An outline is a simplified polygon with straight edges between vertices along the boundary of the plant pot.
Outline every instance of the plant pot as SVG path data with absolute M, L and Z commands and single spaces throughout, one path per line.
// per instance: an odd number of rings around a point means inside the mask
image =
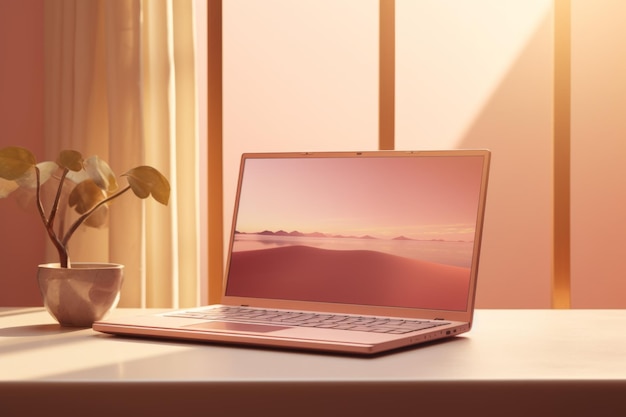
M 63 326 L 82 327 L 91 327 L 94 321 L 100 320 L 116 307 L 120 297 L 120 292 L 123 280 L 123 265 L 108 263 L 72 263 L 72 268 L 61 268 L 59 263 L 39 264 L 38 271 L 38 282 L 44 305 L 49 313 Z

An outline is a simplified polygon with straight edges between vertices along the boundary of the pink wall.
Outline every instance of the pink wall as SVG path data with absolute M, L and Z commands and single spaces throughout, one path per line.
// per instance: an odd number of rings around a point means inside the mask
M 499 20 L 490 15 L 471 32 L 490 41 L 466 39 L 467 47 L 476 46 L 476 51 L 458 47 L 460 24 L 478 22 L 456 8 L 439 15 L 439 19 L 458 20 L 434 27 L 427 38 L 411 31 L 427 30 L 428 14 L 409 11 L 417 2 L 398 0 L 398 26 L 404 34 L 398 38 L 398 114 L 409 108 L 416 116 L 432 110 L 434 115 L 446 114 L 443 120 L 413 116 L 398 121 L 397 148 L 452 147 L 490 147 L 495 153 L 486 232 L 486 250 L 478 300 L 479 307 L 549 307 L 551 255 L 551 129 L 552 1 L 509 2 L 498 11 Z M 292 38 L 281 38 L 278 28 L 256 18 L 267 9 L 250 0 L 247 4 L 226 2 L 225 9 L 225 180 L 226 226 L 228 230 L 240 152 L 265 150 L 376 149 L 377 81 L 377 2 L 343 2 L 345 9 L 333 9 L 335 20 L 324 19 L 324 2 L 304 2 L 311 10 L 304 16 L 292 1 L 285 1 L 280 10 L 294 16 L 281 22 Z M 622 264 L 626 231 L 625 151 L 626 65 L 626 33 L 619 20 L 626 10 L 620 1 L 600 0 L 572 5 L 572 273 L 573 307 L 625 307 L 626 289 Z M 0 147 L 16 144 L 31 148 L 39 158 L 43 155 L 44 0 L 0 1 Z M 45 236 L 34 211 L 24 211 L 12 199 L 0 201 L 0 306 L 41 305 L 35 281 L 36 265 L 44 261 Z M 325 63 L 342 63 L 325 71 L 336 78 L 326 79 L 321 88 L 306 75 Z M 343 100 L 341 118 L 325 102 L 327 97 Z M 445 2 L 419 2 L 433 13 L 445 6 Z M 263 45 L 274 45 L 272 61 L 260 52 Z M 434 88 L 442 102 L 433 101 L 433 94 L 422 94 L 428 86 Z M 415 74 L 429 74 L 433 75 L 414 87 Z M 497 10 L 478 7 L 485 1 L 473 1 L 470 11 Z M 319 96 L 319 102 L 298 102 L 300 96 Z M 409 51 L 414 52 L 416 68 L 406 61 Z M 291 56 L 290 68 L 282 67 L 282 56 Z M 246 16 L 265 26 L 255 31 Z M 342 54 L 345 49 L 338 41 L 350 42 L 350 54 Z M 321 32 L 314 22 L 329 24 Z M 460 51 L 472 52 L 465 62 Z M 349 21 L 352 34 L 346 31 L 344 23 Z M 470 73 L 472 82 L 459 78 Z M 454 85 L 443 82 L 452 79 L 460 82 Z M 320 32 L 331 37 L 320 40 Z M 454 70 L 443 74 L 441 68 Z
M 43 85 L 44 73 L 43 0 L 23 0 L 19 1 L 0 1 L 0 147 L 15 145 L 26 147 L 32 150 L 39 159 L 43 153 L 44 95 Z M 41 305 L 41 300 L 36 284 L 36 275 L 37 265 L 44 262 L 44 233 L 40 222 L 34 210 L 22 210 L 14 198 L 0 200 L 0 306 L 18 306 Z
M 489 148 L 494 152 L 486 216 L 484 247 L 476 304 L 482 308 L 550 308 L 552 201 L 552 85 L 553 36 L 551 0 L 497 2 L 485 0 L 458 2 L 396 0 L 396 149 Z M 240 152 L 291 150 L 369 150 L 378 148 L 378 1 L 344 0 L 339 8 L 333 1 L 285 0 L 268 3 L 244 0 L 224 4 L 224 182 L 225 236 L 229 234 Z
M 506 1 L 476 0 L 460 2 L 396 0 L 396 149 L 448 148 L 486 148 L 492 150 L 492 156 L 476 302 L 478 308 L 550 308 L 552 225 L 552 139 L 553 49 L 552 0 Z
M 626 30 L 623 23 L 626 12 L 626 2 L 606 0 L 595 0 L 591 2 L 572 2 L 572 153 L 571 168 L 572 194 L 571 213 L 572 235 L 572 308 L 626 308 L 626 274 L 623 269 L 626 252 Z

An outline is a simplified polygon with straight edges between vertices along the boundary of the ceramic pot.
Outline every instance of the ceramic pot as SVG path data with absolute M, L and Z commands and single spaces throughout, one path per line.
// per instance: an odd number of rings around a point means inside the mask
M 61 268 L 58 263 L 51 263 L 39 265 L 37 278 L 44 305 L 49 313 L 63 326 L 82 327 L 91 327 L 92 323 L 103 318 L 116 307 L 120 297 L 120 292 L 123 280 L 123 265 L 106 263 L 72 263 L 72 268 Z

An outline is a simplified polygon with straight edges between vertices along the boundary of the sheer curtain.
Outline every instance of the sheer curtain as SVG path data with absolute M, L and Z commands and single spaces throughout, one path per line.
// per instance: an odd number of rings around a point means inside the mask
M 159 169 L 170 181 L 172 190 L 169 206 L 165 207 L 152 200 L 141 200 L 126 194 L 111 205 L 108 227 L 99 230 L 83 228 L 72 240 L 70 254 L 73 261 L 109 261 L 125 264 L 125 278 L 120 307 L 181 307 L 197 305 L 200 300 L 199 212 L 198 151 L 198 119 L 194 25 L 194 4 L 192 0 L 139 0 L 117 1 L 93 0 L 52 0 L 45 2 L 45 136 L 46 158 L 54 158 L 61 149 L 76 149 L 86 157 L 95 154 L 108 161 L 118 176 L 132 167 L 147 164 Z

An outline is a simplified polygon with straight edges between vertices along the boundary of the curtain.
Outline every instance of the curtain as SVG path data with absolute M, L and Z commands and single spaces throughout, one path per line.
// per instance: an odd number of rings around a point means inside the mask
M 198 111 L 196 92 L 196 69 L 194 29 L 194 4 L 192 0 L 53 0 L 45 2 L 45 159 L 54 159 L 61 149 L 76 149 L 86 157 L 96 154 L 108 162 L 122 185 L 126 181 L 119 175 L 138 165 L 154 166 L 169 179 L 172 191 L 168 206 L 161 205 L 152 199 L 141 200 L 128 193 L 113 202 L 107 227 L 100 229 L 82 228 L 72 239 L 69 250 L 72 261 L 118 262 L 125 265 L 125 279 L 120 302 L 120 307 L 183 307 L 199 305 L 200 255 L 198 156 Z M 50 248 L 48 257 L 54 260 L 54 250 Z

